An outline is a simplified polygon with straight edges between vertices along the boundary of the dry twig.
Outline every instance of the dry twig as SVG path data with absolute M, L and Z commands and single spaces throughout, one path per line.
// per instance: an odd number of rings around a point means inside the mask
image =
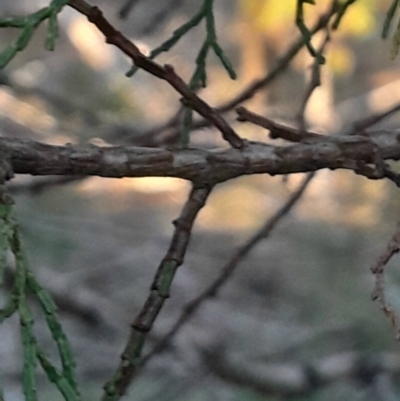
M 395 254 L 400 252 L 400 221 L 397 224 L 396 230 L 393 236 L 390 240 L 384 252 L 381 254 L 376 263 L 371 269 L 372 272 L 375 276 L 375 287 L 372 294 L 372 299 L 377 302 L 382 311 L 388 316 L 396 332 L 396 339 L 400 341 L 400 317 L 386 300 L 385 291 L 385 266 Z
M 194 186 L 179 218 L 174 221 L 175 229 L 174 234 L 169 249 L 166 254 L 159 267 L 151 287 L 150 293 L 141 310 L 133 322 L 130 336 L 121 357 L 121 362 L 113 377 L 104 387 L 104 393 L 102 401 L 113 401 L 118 400 L 125 393 L 135 374 L 140 363 L 141 353 L 147 336 L 165 301 L 169 297 L 170 291 L 170 287 L 177 269 L 183 262 L 190 238 L 194 222 L 198 213 L 205 204 L 208 197 L 212 191 L 212 187 L 195 188 Z
M 396 104 L 383 112 L 371 115 L 364 119 L 357 121 L 352 124 L 352 128 L 349 135 L 356 135 L 364 132 L 368 128 L 376 124 L 395 113 L 400 111 L 400 103 Z
M 269 136 L 273 139 L 280 138 L 292 142 L 314 143 L 324 139 L 324 136 L 314 133 L 289 127 L 285 125 L 277 123 L 272 120 L 267 118 L 251 112 L 244 107 L 238 107 L 236 110 L 238 115 L 237 120 L 241 122 L 250 122 L 254 124 L 258 125 L 269 130 L 270 132 Z
M 321 85 L 321 65 L 316 57 L 311 67 L 311 79 L 305 94 L 297 115 L 297 119 L 299 122 L 300 129 L 302 132 L 305 131 L 306 124 L 305 123 L 304 114 L 308 103 L 315 89 Z M 321 45 L 317 50 L 317 53 L 324 57 L 325 49 L 330 39 L 329 31 L 326 27 L 326 32 L 325 37 Z

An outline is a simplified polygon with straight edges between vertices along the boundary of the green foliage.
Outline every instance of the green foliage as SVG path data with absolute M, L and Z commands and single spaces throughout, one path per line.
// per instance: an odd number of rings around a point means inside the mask
M 390 28 L 392 22 L 394 17 L 395 12 L 399 5 L 399 0 L 393 0 L 393 1 L 387 13 L 384 24 L 382 32 L 382 38 L 385 39 L 387 38 Z
M 325 57 L 319 52 L 315 49 L 311 42 L 312 36 L 311 32 L 308 28 L 304 20 L 304 13 L 303 8 L 304 4 L 309 4 L 313 5 L 316 3 L 312 0 L 297 0 L 296 17 L 296 24 L 300 31 L 303 37 L 304 42 L 310 53 L 314 57 L 315 57 L 319 64 L 325 64 Z
M 315 49 L 311 42 L 312 36 L 311 31 L 308 29 L 304 19 L 304 15 L 303 8 L 304 4 L 309 4 L 314 5 L 316 4 L 314 0 L 297 0 L 296 17 L 296 24 L 300 31 L 303 37 L 304 42 L 310 53 L 317 60 L 319 64 L 324 64 L 326 60 L 324 56 L 319 52 Z M 343 2 L 337 2 L 336 6 L 337 8 L 335 19 L 332 25 L 332 29 L 336 30 L 339 26 L 342 19 L 345 14 L 348 7 L 358 0 L 347 0 Z
M 207 35 L 205 40 L 196 60 L 197 67 L 192 79 L 193 80 L 201 82 L 201 86 L 206 87 L 206 81 L 205 60 L 210 46 L 221 61 L 223 65 L 232 79 L 236 79 L 236 73 L 231 63 L 217 42 L 217 37 L 215 27 L 213 8 L 214 0 L 203 0 L 203 4 L 198 13 L 193 16 L 190 20 L 175 30 L 170 38 L 165 41 L 159 46 L 150 52 L 148 57 L 152 60 L 162 53 L 170 51 L 179 41 L 184 36 L 192 29 L 198 25 L 201 21 L 205 20 L 206 23 Z M 137 71 L 137 67 L 135 66 L 125 75 L 131 76 Z
M 385 19 L 384 26 L 382 32 L 382 38 L 387 38 L 392 23 L 395 15 L 396 10 L 398 9 L 400 4 L 399 0 L 393 0 L 393 1 L 388 11 Z M 400 18 L 399 18 L 395 32 L 392 39 L 392 48 L 391 52 L 393 59 L 398 54 L 400 46 Z
M 214 0 L 203 0 L 203 4 L 198 13 L 194 15 L 191 19 L 174 31 L 171 37 L 164 42 L 150 53 L 149 58 L 153 59 L 163 52 L 167 52 L 173 48 L 179 41 L 184 36 L 192 29 L 198 25 L 204 20 L 206 27 L 206 37 L 196 58 L 196 67 L 189 83 L 189 88 L 195 91 L 207 85 L 206 60 L 210 49 L 219 58 L 223 66 L 231 79 L 236 79 L 236 73 L 229 59 L 218 42 L 215 26 L 214 14 L 213 10 Z M 182 124 L 181 137 L 181 143 L 182 147 L 187 147 L 189 143 L 189 135 L 191 128 L 193 111 L 189 108 L 185 108 Z M 131 76 L 138 70 L 135 65 L 126 75 Z
M 45 45 L 46 50 L 53 50 L 55 46 L 55 41 L 58 36 L 57 14 L 62 10 L 63 6 L 67 4 L 68 0 L 53 0 L 48 7 L 46 7 L 25 17 L 6 18 L 0 20 L 0 28 L 4 28 L 11 27 L 20 29 L 21 33 L 15 42 L 7 47 L 0 55 L 0 69 L 5 67 L 14 57 L 18 52 L 24 50 L 29 43 L 34 32 L 41 23 L 47 19 L 49 20 L 48 29 Z
M 339 4 L 338 13 L 337 11 L 336 17 L 332 25 L 332 29 L 336 30 L 339 26 L 346 11 L 348 7 L 357 1 L 358 0 L 348 0 L 343 3 Z
M 206 64 L 206 60 L 209 50 L 212 49 L 223 65 L 231 79 L 236 79 L 236 74 L 230 61 L 223 51 L 217 41 L 213 11 L 213 4 L 214 0 L 204 0 L 203 6 L 201 10 L 201 14 L 206 21 L 207 33 L 206 38 L 200 50 L 196 59 L 196 68 L 189 83 L 189 89 L 196 90 L 207 85 Z M 191 129 L 193 109 L 189 108 L 185 108 L 182 127 L 181 138 L 181 144 L 183 147 L 187 147 L 189 143 L 189 134 Z
M 0 323 L 15 314 L 19 314 L 23 352 L 23 369 L 22 384 L 26 401 L 37 401 L 35 370 L 38 362 L 39 362 L 48 378 L 56 385 L 67 401 L 79 401 L 80 398 L 75 375 L 75 364 L 69 343 L 56 314 L 56 307 L 51 297 L 45 289 L 39 284 L 29 268 L 27 259 L 22 244 L 18 225 L 14 219 L 12 202 L 2 185 L 0 189 L 0 272 L 3 273 L 6 262 L 7 252 L 11 251 L 15 261 L 15 275 L 13 287 L 3 309 L 0 309 Z M 27 299 L 28 294 L 32 294 L 37 300 L 43 312 L 52 337 L 57 346 L 61 362 L 61 372 L 58 372 L 46 356 L 38 343 L 33 329 L 34 323 Z

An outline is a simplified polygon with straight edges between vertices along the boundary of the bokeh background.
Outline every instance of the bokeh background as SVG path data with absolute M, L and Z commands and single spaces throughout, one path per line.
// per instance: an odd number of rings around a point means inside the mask
M 394 231 L 399 212 L 399 193 L 391 182 L 371 181 L 348 172 L 320 171 L 298 205 L 267 240 L 258 245 L 217 297 L 206 301 L 165 352 L 151 359 L 132 386 L 127 400 L 330 400 L 400 400 L 398 348 L 390 323 L 371 300 L 373 281 L 370 269 Z M 44 285 L 54 294 L 74 350 L 85 400 L 99 399 L 102 384 L 117 366 L 130 324 L 145 299 L 151 280 L 168 246 L 173 227 L 171 221 L 177 217 L 191 187 L 184 181 L 167 178 L 118 179 L 88 178 L 61 182 L 18 175 L 10 185 L 31 265 Z M 160 145 L 175 130 L 159 128 L 179 110 L 179 96 L 164 83 L 140 71 L 129 79 L 124 75 L 131 67 L 127 59 L 105 41 L 81 15 L 67 7 L 60 15 L 61 34 L 54 52 L 44 51 L 45 28 L 40 28 L 26 50 L 18 55 L 0 74 L 0 133 L 4 136 L 33 139 L 53 144 L 75 143 Z M 391 58 L 391 43 L 380 38 L 384 17 L 391 1 L 359 0 L 351 6 L 339 31 L 332 35 L 322 76 L 323 85 L 311 97 L 305 115 L 311 129 L 328 135 L 347 129 L 353 121 L 384 110 L 400 101 L 400 61 Z M 159 341 L 179 316 L 185 304 L 213 281 L 234 250 L 274 213 L 304 178 L 300 174 L 287 177 L 256 176 L 239 178 L 218 186 L 199 216 L 184 265 L 180 268 L 172 289 L 172 295 L 150 335 L 147 351 Z M 229 100 L 255 79 L 265 76 L 299 34 L 294 24 L 295 2 L 287 0 L 217 0 L 214 5 L 219 40 L 238 72 L 238 79 L 232 82 L 215 57 L 208 57 L 208 87 L 200 93 L 213 106 Z M 125 1 L 96 1 L 109 19 L 146 52 L 156 47 L 198 10 L 200 1 L 138 1 L 126 21 L 116 15 Z M 309 80 L 311 57 L 302 50 L 285 73 L 245 104 L 249 109 L 293 126 Z M 0 370 L 6 401 L 23 400 L 18 378 L 22 363 L 18 321 L 14 318 L 0 326 Z M 188 81 L 194 69 L 194 61 L 206 34 L 203 26 L 199 26 L 184 37 L 172 51 L 157 58 L 158 62 L 171 64 Z M 298 378 L 296 371 L 336 359 L 341 373 L 350 358 L 359 359 L 360 371 L 357 375 L 342 374 L 318 388 L 291 388 Z M 46 5 L 46 1 L 0 1 L 0 17 L 26 14 Z M 400 308 L 400 277 L 396 259 L 389 266 L 387 285 L 389 301 Z M 192 146 L 226 146 L 212 128 L 192 132 Z M 226 116 L 243 137 L 268 141 L 267 132 L 251 125 L 236 123 L 233 111 Z M 39 374 L 41 401 L 62 399 Z M 327 7 L 328 1 L 318 0 L 306 9 L 310 22 Z M 0 48 L 4 49 L 18 34 L 12 29 L 0 30 Z M 371 361 L 385 354 L 393 362 L 389 371 L 378 369 Z M 52 347 L 38 312 L 36 329 L 47 347 Z M 399 118 L 395 115 L 379 124 L 379 129 L 398 128 Z M 277 381 L 266 382 L 272 368 Z

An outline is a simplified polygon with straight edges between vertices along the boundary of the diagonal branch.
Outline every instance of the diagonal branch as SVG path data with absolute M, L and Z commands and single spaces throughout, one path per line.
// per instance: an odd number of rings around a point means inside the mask
M 311 74 L 310 81 L 305 93 L 299 110 L 297 114 L 296 119 L 298 120 L 301 131 L 305 131 L 306 126 L 305 115 L 306 108 L 310 99 L 316 88 L 321 87 L 321 64 L 319 64 L 319 59 L 315 58 L 313 63 L 311 67 Z M 325 36 L 320 46 L 317 50 L 317 53 L 323 57 L 325 57 L 324 53 L 328 43 L 330 40 L 330 34 L 329 29 L 326 29 Z
M 125 393 L 135 374 L 140 363 L 141 353 L 147 336 L 165 301 L 170 296 L 170 288 L 177 269 L 183 262 L 190 238 L 194 222 L 201 208 L 205 205 L 206 201 L 212 190 L 212 187 L 205 187 L 199 188 L 193 187 L 190 195 L 185 205 L 179 218 L 174 221 L 175 229 L 174 234 L 169 249 L 166 254 L 159 267 L 151 287 L 150 293 L 144 305 L 132 324 L 131 333 L 125 348 L 121 356 L 121 362 L 113 377 L 105 386 L 102 401 L 116 401 Z
M 378 123 L 392 115 L 400 111 L 400 103 L 396 103 L 395 105 L 382 112 L 373 114 L 369 116 L 364 119 L 354 122 L 350 134 L 357 134 Z
M 375 276 L 375 286 L 372 295 L 372 300 L 376 301 L 383 312 L 391 321 L 396 333 L 396 338 L 400 341 L 400 316 L 386 300 L 385 283 L 385 267 L 392 257 L 396 254 L 400 252 L 400 222 L 398 222 L 395 233 L 390 240 L 384 252 L 380 256 L 377 261 L 371 269 L 372 272 Z
M 233 147 L 239 149 L 243 147 L 244 142 L 225 120 L 220 113 L 211 107 L 194 93 L 182 79 L 181 77 L 176 74 L 172 66 L 168 65 L 162 66 L 146 57 L 136 46 L 119 31 L 113 27 L 103 15 L 102 11 L 96 6 L 93 7 L 83 0 L 70 0 L 68 4 L 79 12 L 87 17 L 90 22 L 94 24 L 105 37 L 107 43 L 114 45 L 130 58 L 137 67 L 142 69 L 154 76 L 169 83 L 176 91 L 182 95 L 184 105 L 193 109 L 212 124 L 219 129 L 224 139 Z
M 324 136 L 314 133 L 289 127 L 285 125 L 277 123 L 272 120 L 265 117 L 249 111 L 244 107 L 238 107 L 236 110 L 238 116 L 237 120 L 241 122 L 249 122 L 267 129 L 270 131 L 269 135 L 272 139 L 281 138 L 293 142 L 298 142 L 317 141 L 325 138 Z
M 205 289 L 202 293 L 185 306 L 181 315 L 173 326 L 165 336 L 146 357 L 143 358 L 143 364 L 146 363 L 156 355 L 160 353 L 168 347 L 171 341 L 207 299 L 217 296 L 218 292 L 227 282 L 236 270 L 240 262 L 244 260 L 255 246 L 260 242 L 268 237 L 283 217 L 285 217 L 299 200 L 305 191 L 315 174 L 310 172 L 306 178 L 296 191 L 292 194 L 285 204 L 262 226 L 260 230 L 235 252 L 227 263 L 223 267 L 219 275 L 209 287 Z
M 140 1 L 141 0 L 126 0 L 125 2 L 118 12 L 119 17 L 122 19 L 126 19 L 134 6 L 136 6 L 134 5 Z

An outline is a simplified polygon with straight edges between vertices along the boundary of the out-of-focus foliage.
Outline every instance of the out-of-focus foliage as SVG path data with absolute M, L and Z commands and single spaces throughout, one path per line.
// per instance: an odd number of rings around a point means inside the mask
M 382 37 L 385 38 L 388 36 L 391 27 L 396 19 L 396 11 L 400 6 L 399 0 L 393 0 L 391 5 L 389 9 L 384 23 L 384 27 L 382 33 Z M 393 58 L 397 55 L 399 50 L 400 44 L 400 20 L 399 20 L 394 34 L 392 40 L 392 46 L 391 53 Z
M 296 9 L 296 2 L 291 0 L 280 1 L 262 0 L 239 0 L 239 6 L 240 10 L 251 23 L 260 30 L 265 32 L 276 31 L 286 31 L 294 28 L 293 22 Z M 370 34 L 376 27 L 376 14 L 378 10 L 386 9 L 390 6 L 388 1 L 368 0 L 356 1 L 347 10 L 340 25 L 340 31 L 345 34 L 358 36 Z M 305 16 L 307 24 L 311 22 L 325 9 L 332 3 L 328 0 L 317 0 L 314 5 L 305 6 Z
M 258 29 L 265 32 L 277 30 L 287 30 L 289 20 L 293 21 L 296 8 L 296 1 L 276 1 L 254 0 L 240 0 L 239 3 L 240 10 L 244 15 L 246 19 Z M 293 29 L 293 24 L 290 24 L 290 28 Z
M 58 30 L 57 15 L 62 9 L 67 2 L 67 0 L 53 0 L 48 7 L 43 8 L 38 11 L 24 17 L 14 17 L 2 19 L 0 22 L 0 28 L 17 28 L 21 30 L 20 35 L 16 41 L 7 47 L 4 51 L 0 53 L 0 68 L 3 68 L 19 51 L 23 51 L 29 43 L 36 29 L 43 21 L 48 20 L 48 31 L 45 44 L 46 50 L 54 50 L 55 45 L 55 41 L 58 36 Z
M 353 52 L 348 45 L 344 43 L 344 39 L 350 37 L 356 37 L 361 38 L 372 34 L 378 30 L 382 30 L 378 17 L 380 12 L 386 12 L 390 5 L 390 1 L 366 0 L 357 0 L 348 7 L 341 21 L 339 29 L 335 34 L 339 39 L 334 46 L 330 48 L 332 54 L 327 54 L 328 63 L 332 71 L 340 75 L 348 73 L 352 69 L 354 57 Z M 291 33 L 295 32 L 296 28 L 293 22 L 295 18 L 296 8 L 296 1 L 246 0 L 239 0 L 239 11 L 248 24 L 271 40 L 276 40 L 280 37 L 284 40 Z M 309 4 L 304 4 L 304 17 L 306 25 L 310 26 L 322 12 L 326 11 L 331 4 L 331 0 L 316 0 L 315 5 Z M 343 0 L 339 3 L 346 3 Z

